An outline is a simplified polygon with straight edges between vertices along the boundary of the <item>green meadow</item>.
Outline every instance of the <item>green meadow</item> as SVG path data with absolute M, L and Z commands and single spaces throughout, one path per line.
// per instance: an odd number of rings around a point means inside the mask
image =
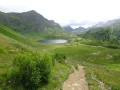
M 120 77 L 119 79 L 120 73 L 120 62 L 119 64 L 120 59 L 118 58 L 120 55 L 120 50 L 118 49 L 112 49 L 100 46 L 94 46 L 79 44 L 80 45 L 71 46 L 67 46 L 59 48 L 56 48 L 54 51 L 58 53 L 62 53 L 66 55 L 68 60 L 74 63 L 80 64 L 84 66 L 85 70 L 85 74 L 87 78 L 88 83 L 90 90 L 103 90 L 98 81 L 98 80 L 104 83 L 104 85 L 105 89 L 109 90 L 111 88 L 113 90 L 119 90 L 120 88 Z

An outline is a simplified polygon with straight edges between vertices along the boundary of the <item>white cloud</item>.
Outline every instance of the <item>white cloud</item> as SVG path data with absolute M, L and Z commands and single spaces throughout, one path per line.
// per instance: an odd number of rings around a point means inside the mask
M 87 26 L 100 21 L 105 21 L 111 19 L 119 18 L 120 16 L 120 4 L 119 6 L 120 0 L 1 0 L 0 3 L 0 11 L 7 12 L 20 12 L 32 10 L 35 10 L 44 16 L 49 19 L 53 19 L 54 20 L 62 25 L 67 25 L 73 23 L 81 23 L 85 22 L 85 24 L 81 26 L 83 26 L 87 25 Z

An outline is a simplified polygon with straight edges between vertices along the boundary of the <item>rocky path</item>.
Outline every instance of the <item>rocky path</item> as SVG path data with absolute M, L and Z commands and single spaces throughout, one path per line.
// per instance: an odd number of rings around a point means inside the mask
M 77 70 L 72 66 L 74 70 L 74 73 L 70 74 L 68 78 L 63 84 L 63 90 L 90 90 L 88 88 L 88 84 L 86 80 L 85 74 L 83 68 L 83 66 L 79 65 L 78 66 L 78 70 Z

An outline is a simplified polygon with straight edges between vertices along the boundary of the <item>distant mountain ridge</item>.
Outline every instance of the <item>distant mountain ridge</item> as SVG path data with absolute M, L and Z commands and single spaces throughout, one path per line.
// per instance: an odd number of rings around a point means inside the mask
M 81 27 L 81 26 L 77 28 L 74 29 L 70 26 L 63 26 L 63 29 L 67 31 L 67 32 L 71 32 L 76 30 L 79 31 L 84 31 L 89 30 L 93 28 L 101 27 L 105 27 L 117 24 L 118 23 L 120 23 L 120 19 L 115 19 L 113 20 L 109 20 L 106 22 L 98 22 L 98 23 L 87 28 Z
M 101 27 L 105 27 L 110 26 L 115 24 L 120 23 L 120 19 L 112 19 L 114 20 L 109 20 L 106 22 L 99 22 L 96 24 L 88 28 L 92 29 L 91 28 Z
M 79 27 L 74 29 L 70 26 L 63 26 L 63 29 L 67 31 L 68 32 L 77 31 L 75 30 L 79 31 L 83 31 L 87 29 L 83 27 Z
M 80 27 L 82 26 L 79 27 L 74 29 L 74 30 L 78 30 L 83 31 L 87 29 L 88 28 Z
M 78 36 L 85 38 L 93 39 L 98 40 L 102 40 L 103 42 L 107 42 L 106 41 L 110 43 L 111 44 L 116 44 L 120 45 L 120 19 L 116 19 L 114 20 L 110 20 L 105 23 L 101 24 L 97 24 L 91 28 L 91 29 L 87 31 L 82 34 L 79 33 Z

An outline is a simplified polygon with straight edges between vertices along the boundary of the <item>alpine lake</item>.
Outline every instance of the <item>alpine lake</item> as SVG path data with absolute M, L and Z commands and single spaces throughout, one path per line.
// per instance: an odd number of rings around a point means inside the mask
M 59 39 L 61 40 L 57 39 L 56 39 L 54 40 L 41 40 L 37 41 L 37 42 L 50 44 L 63 44 L 68 42 L 67 40 Z

